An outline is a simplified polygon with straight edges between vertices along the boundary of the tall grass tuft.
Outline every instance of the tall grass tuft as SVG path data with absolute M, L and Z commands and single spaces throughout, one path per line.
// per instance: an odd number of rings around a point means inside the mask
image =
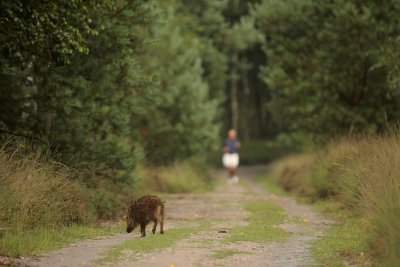
M 400 260 L 400 232 L 398 227 L 400 220 L 400 137 L 398 133 L 393 133 L 383 136 L 367 136 L 360 138 L 347 138 L 334 142 L 313 155 L 293 157 L 281 161 L 272 169 L 279 178 L 278 182 L 288 190 L 301 193 L 313 200 L 329 198 L 338 201 L 345 208 L 360 216 L 367 225 L 364 230 L 370 241 L 370 251 L 376 260 L 376 265 L 389 266 L 395 266 Z
M 28 232 L 43 228 L 50 231 L 59 229 L 65 226 L 69 226 L 79 224 L 86 224 L 90 222 L 96 217 L 90 202 L 90 192 L 75 179 L 74 172 L 59 164 L 52 162 L 38 154 L 25 155 L 15 150 L 11 152 L 2 149 L 0 152 L 0 248 L 7 242 L 7 238 L 11 236 L 22 235 Z

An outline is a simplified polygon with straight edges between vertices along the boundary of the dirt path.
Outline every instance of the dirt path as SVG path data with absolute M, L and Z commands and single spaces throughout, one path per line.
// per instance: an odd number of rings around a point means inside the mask
M 332 223 L 312 211 L 308 206 L 300 204 L 289 198 L 275 196 L 266 192 L 255 182 L 251 178 L 257 174 L 266 172 L 266 167 L 241 167 L 239 174 L 245 186 L 235 185 L 229 186 L 224 184 L 216 188 L 213 192 L 202 194 L 178 194 L 167 197 L 166 235 L 170 228 L 183 226 L 187 224 L 195 223 L 201 218 L 211 218 L 211 226 L 206 230 L 194 233 L 188 238 L 177 242 L 174 246 L 157 252 L 124 257 L 120 262 L 110 264 L 114 266 L 186 266 L 306 266 L 318 266 L 312 259 L 309 248 L 310 242 L 320 236 L 324 227 Z M 290 221 L 279 226 L 294 234 L 286 242 L 280 243 L 273 242 L 267 243 L 244 242 L 234 243 L 221 241 L 229 232 L 230 227 L 241 225 L 245 225 L 248 214 L 241 205 L 246 201 L 252 199 L 262 199 L 274 202 L 281 207 L 289 217 L 297 217 L 299 222 L 295 223 Z M 139 238 L 136 232 L 134 235 L 120 234 L 105 238 L 80 242 L 59 250 L 49 253 L 38 259 L 31 259 L 25 262 L 32 266 L 94 266 L 93 261 L 104 253 L 112 246 L 132 238 Z M 217 251 L 230 249 L 242 252 L 219 259 L 211 256 Z M 228 233 L 219 233 L 222 229 Z

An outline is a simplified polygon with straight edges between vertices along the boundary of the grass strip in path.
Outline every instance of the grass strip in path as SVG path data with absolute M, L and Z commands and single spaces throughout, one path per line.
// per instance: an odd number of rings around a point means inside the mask
M 242 241 L 257 242 L 285 241 L 291 234 L 278 226 L 286 221 L 286 216 L 283 210 L 278 206 L 272 202 L 260 200 L 253 200 L 245 203 L 244 208 L 251 213 L 250 217 L 247 219 L 248 225 L 244 226 L 239 226 L 233 227 L 230 231 L 230 235 L 225 238 L 225 241 L 230 242 L 238 242 Z
M 173 246 L 177 241 L 188 238 L 191 234 L 207 230 L 210 226 L 210 221 L 206 220 L 202 220 L 199 225 L 189 227 L 173 228 L 168 230 L 162 235 L 158 233 L 154 234 L 149 234 L 143 238 L 133 238 L 120 244 L 113 247 L 109 250 L 100 258 L 96 262 L 102 264 L 110 263 L 116 261 L 122 257 L 126 252 L 130 256 L 134 257 L 136 255 L 140 253 L 145 253 Z

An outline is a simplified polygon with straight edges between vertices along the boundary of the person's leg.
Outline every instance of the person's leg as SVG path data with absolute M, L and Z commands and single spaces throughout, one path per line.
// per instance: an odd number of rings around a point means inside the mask
M 227 173 L 228 177 L 227 177 L 228 179 L 227 180 L 228 184 L 232 184 L 233 182 L 233 178 L 232 180 L 233 176 L 233 171 L 232 167 L 228 166 L 226 166 Z
M 231 177 L 235 177 L 236 175 L 236 167 L 231 167 Z
M 238 183 L 239 181 L 239 179 L 236 174 L 237 168 L 235 167 L 233 167 L 232 170 L 231 178 L 233 183 Z
M 235 175 L 236 169 L 235 171 L 235 167 L 230 166 L 226 169 L 228 169 L 228 173 L 230 179 L 231 178 Z
M 238 183 L 239 181 L 239 179 L 237 175 L 236 176 L 237 171 L 236 173 L 238 166 L 239 168 L 239 155 L 237 152 L 235 155 L 235 174 L 234 179 L 235 181 L 233 182 Z

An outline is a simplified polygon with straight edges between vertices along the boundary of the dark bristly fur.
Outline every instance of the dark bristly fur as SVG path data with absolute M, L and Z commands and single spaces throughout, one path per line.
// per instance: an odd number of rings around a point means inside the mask
M 157 224 L 160 223 L 160 234 L 164 233 L 163 229 L 164 219 L 164 205 L 165 201 L 163 201 L 157 196 L 148 195 L 137 199 L 132 203 L 128 210 L 128 213 L 126 217 L 127 221 L 127 228 L 126 230 L 128 234 L 135 229 L 139 224 L 141 229 L 141 235 L 142 237 L 146 236 L 145 228 L 150 222 L 154 222 L 152 233 L 154 234 L 156 230 Z

